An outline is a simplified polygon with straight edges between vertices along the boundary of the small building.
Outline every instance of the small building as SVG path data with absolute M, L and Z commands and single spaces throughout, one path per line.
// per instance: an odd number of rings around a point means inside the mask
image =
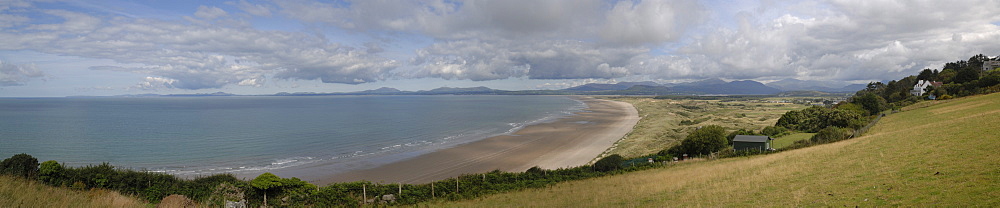
M 733 140 L 733 144 L 734 150 L 738 151 L 747 150 L 772 150 L 772 141 L 773 139 L 768 136 L 762 136 L 740 135 L 736 135 Z

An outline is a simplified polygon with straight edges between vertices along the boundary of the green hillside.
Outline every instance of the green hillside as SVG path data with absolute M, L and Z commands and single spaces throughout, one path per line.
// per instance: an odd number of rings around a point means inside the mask
M 605 207 L 612 206 L 669 207 L 777 206 L 870 207 L 875 206 L 1000 207 L 1000 133 L 1000 93 L 989 94 L 939 102 L 932 105 L 921 103 L 919 107 L 885 117 L 864 136 L 834 143 L 767 155 L 678 164 L 671 167 L 559 184 L 548 188 L 496 195 L 465 201 L 429 205 L 451 207 Z

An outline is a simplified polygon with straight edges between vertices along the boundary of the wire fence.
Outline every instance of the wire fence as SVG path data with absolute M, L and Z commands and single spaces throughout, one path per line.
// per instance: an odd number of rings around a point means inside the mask
M 866 132 L 879 121 L 882 117 L 886 115 L 887 114 L 884 113 L 880 114 L 868 124 L 865 126 L 856 130 L 852 136 L 852 138 L 855 138 L 860 136 Z

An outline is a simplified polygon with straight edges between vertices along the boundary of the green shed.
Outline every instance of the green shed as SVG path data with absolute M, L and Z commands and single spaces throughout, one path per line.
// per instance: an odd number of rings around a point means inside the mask
M 734 150 L 738 151 L 745 150 L 772 150 L 771 145 L 773 139 L 768 136 L 762 136 L 740 135 L 736 135 L 733 140 L 733 144 Z

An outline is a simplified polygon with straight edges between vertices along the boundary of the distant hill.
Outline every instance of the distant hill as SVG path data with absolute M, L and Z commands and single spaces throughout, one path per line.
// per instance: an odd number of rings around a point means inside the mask
M 621 82 L 614 84 L 604 84 L 592 83 L 564 89 L 566 91 L 604 91 L 621 90 L 625 90 L 634 86 L 640 85 L 649 86 L 661 86 L 663 85 L 650 81 L 644 82 Z
M 785 79 L 765 84 L 770 87 L 776 88 L 783 91 L 810 91 L 833 92 L 855 92 L 865 88 L 867 84 L 850 84 L 845 86 L 846 83 L 833 81 L 807 81 L 795 79 Z
M 695 94 L 717 94 L 740 95 L 757 95 L 774 94 L 782 91 L 781 90 L 767 86 L 759 82 L 748 80 L 727 82 L 717 79 L 708 79 L 695 82 L 678 84 L 672 87 L 673 92 L 679 92 Z
M 393 88 L 386 87 L 382 87 L 377 89 L 371 90 L 367 90 L 359 92 L 359 93 L 374 94 L 393 94 L 402 93 L 403 91 Z
M 481 87 L 460 88 L 456 88 L 444 87 L 434 89 L 427 91 L 418 91 L 411 94 L 423 95 L 427 95 L 450 94 L 497 94 L 505 91 L 497 90 L 486 87 L 479 86 Z

